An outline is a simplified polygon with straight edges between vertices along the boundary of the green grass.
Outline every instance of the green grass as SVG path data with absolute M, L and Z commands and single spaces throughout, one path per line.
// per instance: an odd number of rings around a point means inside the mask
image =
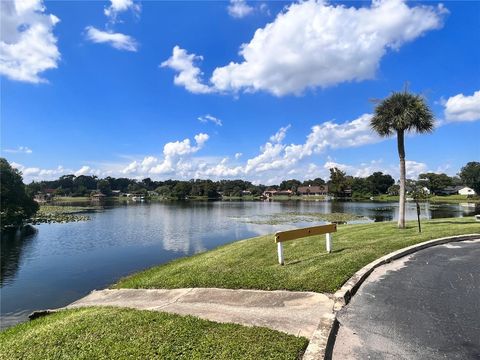
M 455 203 L 470 202 L 476 203 L 474 202 L 480 202 L 480 197 L 476 196 L 477 197 L 469 197 L 466 195 L 460 195 L 455 195 L 437 196 L 433 195 L 428 197 L 429 198 L 424 201 L 435 202 Z M 379 195 L 373 197 L 373 201 L 398 201 L 400 197 L 391 195 Z
M 419 234 L 415 222 L 408 222 L 408 228 L 400 231 L 393 222 L 353 225 L 341 225 L 333 237 L 333 253 L 329 254 L 325 253 L 325 236 L 318 236 L 300 240 L 286 242 L 284 246 L 285 266 L 278 265 L 276 247 L 271 235 L 244 240 L 222 246 L 214 250 L 170 262 L 121 279 L 114 287 L 119 288 L 162 288 L 207 287 L 256 289 L 273 290 L 282 289 L 303 291 L 334 292 L 359 269 L 370 262 L 390 252 L 413 244 L 440 237 L 470 233 L 480 233 L 480 224 L 472 218 L 453 218 L 423 221 L 423 232 Z
M 189 316 L 182 316 L 158 312 L 116 308 L 98 308 L 93 307 L 58 312 L 36 320 L 15 326 L 0 333 L 0 359 L 10 360 L 17 359 L 226 359 L 299 359 L 308 344 L 308 339 L 290 335 L 260 327 L 248 327 L 232 324 L 221 324 Z
M 466 203 L 470 202 L 471 203 L 480 202 L 480 197 L 469 197 L 466 195 L 450 195 L 446 196 L 432 196 L 427 199 L 431 202 L 444 202 L 461 203 L 466 202 Z

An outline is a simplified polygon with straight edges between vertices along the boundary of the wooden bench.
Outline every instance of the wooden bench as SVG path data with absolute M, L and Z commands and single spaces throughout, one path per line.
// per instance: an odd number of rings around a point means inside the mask
M 317 235 L 326 234 L 326 249 L 329 254 L 332 250 L 332 233 L 337 231 L 337 224 L 328 224 L 324 225 L 311 227 L 291 230 L 278 232 L 275 233 L 275 243 L 277 243 L 278 256 L 279 264 L 284 265 L 283 248 L 282 243 L 286 241 L 295 240 Z

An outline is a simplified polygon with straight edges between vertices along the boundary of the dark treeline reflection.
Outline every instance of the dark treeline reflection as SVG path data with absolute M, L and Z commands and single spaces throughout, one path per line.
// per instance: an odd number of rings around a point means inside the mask
M 31 244 L 37 231 L 34 227 L 27 225 L 23 229 L 19 230 L 6 231 L 1 233 L 0 270 L 0 286 L 2 287 L 15 277 L 16 274 L 19 269 L 22 258 L 23 255 Z

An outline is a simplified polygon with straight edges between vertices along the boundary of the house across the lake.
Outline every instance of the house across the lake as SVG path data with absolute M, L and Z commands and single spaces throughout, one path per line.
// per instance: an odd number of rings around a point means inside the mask
M 293 194 L 294 193 L 290 190 L 283 190 L 267 189 L 267 190 L 263 192 L 263 197 L 267 198 L 271 198 L 277 196 L 292 196 Z
M 476 195 L 476 192 L 471 188 L 463 185 L 460 185 L 456 186 L 449 186 L 437 192 L 438 195 L 457 195 L 455 194 L 471 196 Z
M 328 195 L 328 186 L 326 185 L 314 186 L 308 185 L 310 186 L 302 186 L 298 187 L 297 192 L 299 195 L 306 196 L 323 196 Z
M 463 195 L 468 195 L 472 196 L 477 194 L 476 193 L 472 188 L 465 186 L 458 190 L 458 194 Z

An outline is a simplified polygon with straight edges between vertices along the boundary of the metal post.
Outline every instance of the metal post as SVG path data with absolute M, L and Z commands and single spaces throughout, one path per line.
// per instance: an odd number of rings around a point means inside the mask
M 420 206 L 417 200 L 416 202 L 417 214 L 418 228 L 420 233 L 421 233 L 421 229 L 420 214 Z
M 332 249 L 332 235 L 331 233 L 327 233 L 326 236 L 326 249 L 328 253 L 331 253 Z
M 283 246 L 281 242 L 279 242 L 278 244 L 277 242 L 278 257 L 279 263 L 280 265 L 284 265 L 283 248 Z

